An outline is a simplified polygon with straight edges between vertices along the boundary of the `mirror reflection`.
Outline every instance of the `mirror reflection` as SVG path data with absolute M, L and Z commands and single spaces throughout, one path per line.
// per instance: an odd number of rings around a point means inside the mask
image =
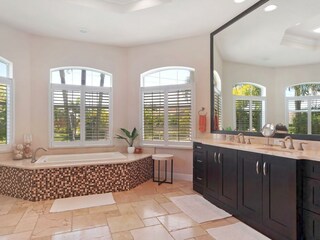
M 267 123 L 281 124 L 285 125 L 291 134 L 320 134 L 320 0 L 303 1 L 299 0 L 282 1 L 276 0 L 270 0 L 255 10 L 213 36 L 213 44 L 214 96 L 212 105 L 213 115 L 213 132 L 218 130 L 260 132 L 261 128 Z

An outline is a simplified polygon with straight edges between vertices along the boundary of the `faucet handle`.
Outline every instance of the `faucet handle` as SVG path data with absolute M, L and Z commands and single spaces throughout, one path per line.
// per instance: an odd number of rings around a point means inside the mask
M 237 143 L 241 143 L 240 138 L 240 136 L 236 136 L 237 140 Z
M 280 144 L 281 149 L 282 148 L 286 148 L 285 141 L 283 140 L 279 140 Z
M 298 147 L 298 151 L 299 150 L 303 151 L 304 150 L 303 146 L 305 143 L 305 145 L 309 143 L 304 142 L 300 142 Z
M 251 144 L 251 139 L 253 138 L 248 138 L 247 140 L 247 144 Z

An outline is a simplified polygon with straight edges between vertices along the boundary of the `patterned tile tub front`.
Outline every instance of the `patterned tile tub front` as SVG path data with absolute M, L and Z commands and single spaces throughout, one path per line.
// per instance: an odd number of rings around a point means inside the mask
M 49 199 L 54 199 L 110 192 L 125 191 L 135 187 L 148 180 L 152 177 L 152 158 L 149 156 L 137 160 L 123 163 L 101 164 L 78 166 L 70 166 L 43 168 L 28 169 L 11 166 L 6 166 L 0 165 L 0 194 L 14 197 L 32 201 L 37 201 Z

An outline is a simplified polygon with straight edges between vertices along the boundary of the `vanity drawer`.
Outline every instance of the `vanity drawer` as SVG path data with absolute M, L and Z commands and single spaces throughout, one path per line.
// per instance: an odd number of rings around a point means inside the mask
M 205 164 L 205 152 L 194 152 L 193 163 L 193 165 L 194 167 L 199 169 L 199 168 L 203 169 Z
M 320 181 L 318 180 L 313 179 L 309 178 L 304 178 L 303 181 L 303 208 L 314 212 L 320 214 Z
M 205 177 L 204 174 L 204 169 L 200 169 L 194 168 L 193 171 L 193 181 L 202 185 L 203 184 L 204 184 Z
M 320 180 L 320 162 L 310 161 L 304 161 L 303 174 L 306 177 L 308 177 Z
M 320 216 L 311 212 L 304 210 L 303 213 L 303 232 L 304 238 L 302 239 L 311 240 L 316 240 L 320 239 Z
M 203 151 L 204 147 L 203 144 L 196 142 L 194 142 L 193 147 L 194 151 Z

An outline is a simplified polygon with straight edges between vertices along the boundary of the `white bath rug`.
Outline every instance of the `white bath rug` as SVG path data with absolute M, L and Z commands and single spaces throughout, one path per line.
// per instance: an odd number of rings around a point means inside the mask
M 221 227 L 207 229 L 207 231 L 214 239 L 219 240 L 235 240 L 233 239 L 242 240 L 268 240 L 269 238 L 260 233 L 247 225 L 241 222 Z
M 60 199 L 56 199 L 53 203 L 52 208 L 51 206 L 50 212 L 60 212 L 73 210 L 85 208 L 95 207 L 104 205 L 108 205 L 115 204 L 115 202 L 112 193 L 106 193 L 104 194 L 100 194 L 83 196 L 75 197 Z
M 186 214 L 198 223 L 202 223 L 208 221 L 221 219 L 232 216 L 230 214 L 212 204 L 201 196 L 197 195 L 185 195 L 183 196 L 171 197 L 170 200 Z

